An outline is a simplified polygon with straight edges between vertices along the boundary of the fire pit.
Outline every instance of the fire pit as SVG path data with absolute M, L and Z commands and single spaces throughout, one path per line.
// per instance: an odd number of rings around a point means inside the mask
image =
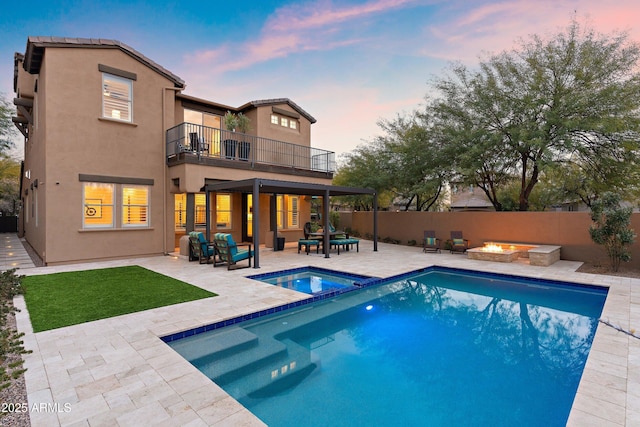
M 499 262 L 511 262 L 519 258 L 519 251 L 514 248 L 506 248 L 500 245 L 492 243 L 487 243 L 482 247 L 473 248 L 466 251 L 469 259 Z

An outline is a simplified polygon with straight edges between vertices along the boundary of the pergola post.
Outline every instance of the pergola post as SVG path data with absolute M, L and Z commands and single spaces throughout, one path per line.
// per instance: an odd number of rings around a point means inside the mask
M 259 249 L 261 232 L 260 227 L 260 213 L 259 198 L 261 192 L 273 194 L 274 201 L 278 194 L 293 194 L 323 197 L 325 230 L 323 236 L 325 258 L 330 258 L 330 227 L 330 195 L 342 195 L 365 194 L 373 195 L 374 199 L 374 251 L 377 251 L 377 235 L 378 231 L 377 212 L 377 195 L 374 189 L 346 187 L 301 182 L 254 178 L 244 180 L 209 183 L 205 182 L 205 187 L 200 191 L 206 191 L 208 201 L 210 192 L 235 192 L 253 195 L 253 213 L 252 220 L 254 251 L 254 268 L 260 268 Z M 277 223 L 274 229 L 274 248 L 277 244 Z M 207 229 L 210 233 L 210 219 L 207 214 Z M 273 206 L 270 206 L 270 213 L 273 214 Z
M 374 240 L 373 244 L 374 248 L 374 251 L 377 251 L 378 233 L 378 199 L 377 193 L 374 193 L 373 202 L 374 217 L 373 222 L 373 232 Z
M 210 233 L 211 229 L 210 220 L 211 211 L 210 204 L 210 193 L 207 189 L 205 192 L 205 210 L 206 214 L 205 223 L 205 231 L 206 233 L 205 240 L 210 241 Z
M 273 232 L 273 240 L 272 238 L 273 250 L 276 251 L 277 249 L 277 236 L 278 232 L 277 221 L 277 194 L 273 192 L 270 202 L 270 228 Z
M 195 230 L 195 193 L 187 193 L 186 198 L 186 232 L 188 233 Z
M 325 256 L 325 258 L 330 258 L 329 251 L 330 253 L 330 238 L 329 221 L 330 203 L 329 196 L 330 198 L 330 193 L 329 189 L 326 189 L 323 198 L 323 205 L 324 225 L 325 223 L 324 230 L 324 241 L 323 245 Z
M 259 226 L 260 222 L 259 220 L 260 214 L 259 203 L 260 189 L 261 185 L 260 181 L 256 179 L 253 183 L 253 197 L 252 201 L 253 207 L 252 221 L 253 225 L 253 235 L 254 257 L 254 269 L 260 268 L 259 263 L 260 230 Z

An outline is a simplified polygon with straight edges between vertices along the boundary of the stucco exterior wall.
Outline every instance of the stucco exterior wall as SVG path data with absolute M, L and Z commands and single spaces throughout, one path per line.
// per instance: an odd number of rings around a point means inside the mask
M 29 240 L 47 264 L 52 264 L 72 260 L 150 255 L 163 253 L 164 201 L 165 166 L 164 143 L 163 87 L 173 86 L 170 81 L 129 56 L 116 49 L 87 49 L 47 48 L 39 77 L 39 93 L 46 94 L 45 102 L 39 104 L 39 127 L 30 143 L 34 145 L 33 150 L 42 150 L 29 157 L 32 169 L 32 180 L 38 177 L 40 184 L 38 230 L 29 226 L 25 227 Z M 83 230 L 83 183 L 78 180 L 80 174 L 135 178 L 154 179 L 150 191 L 150 229 L 137 229 Z M 137 79 L 133 83 L 133 123 L 126 123 L 102 118 L 102 74 L 98 69 L 98 63 L 137 74 Z M 37 135 L 46 135 L 46 141 L 41 142 Z M 41 229 L 47 230 L 42 243 Z M 41 163 L 45 157 L 47 162 L 42 170 Z
M 176 228 L 174 194 L 199 193 L 206 180 L 238 180 L 258 177 L 303 182 L 331 184 L 331 174 L 322 175 L 310 169 L 311 123 L 307 115 L 300 114 L 297 130 L 271 124 L 271 113 L 275 105 L 283 113 L 299 114 L 286 99 L 245 104 L 243 108 L 251 120 L 250 134 L 295 145 L 265 142 L 266 152 L 284 159 L 279 163 L 267 158 L 258 159 L 259 168 L 247 162 L 229 162 L 226 168 L 215 162 L 191 158 L 170 164 L 166 155 L 166 130 L 183 122 L 185 107 L 223 116 L 227 108 L 223 105 L 181 94 L 184 82 L 137 52 L 109 40 L 60 39 L 30 37 L 24 58 L 32 75 L 19 67 L 16 94 L 26 99 L 34 97 L 33 118 L 25 148 L 24 170 L 30 175 L 22 177 L 23 210 L 20 217 L 20 231 L 47 265 L 105 259 L 134 257 L 172 252 L 185 228 Z M 84 182 L 115 183 L 115 228 L 84 229 Z M 132 85 L 132 122 L 127 122 L 103 117 L 102 70 L 129 79 Z M 122 227 L 123 204 L 120 200 L 122 187 L 128 184 L 149 185 L 149 227 Z M 240 242 L 243 230 L 242 194 L 233 194 L 233 235 Z M 260 207 L 261 233 L 260 240 L 263 244 L 269 231 L 269 196 L 261 196 Z M 309 219 L 309 202 L 300 203 L 301 225 Z M 293 241 L 303 235 L 301 226 L 284 231 Z
M 592 242 L 588 231 L 591 224 L 590 214 L 586 212 L 386 212 L 378 212 L 378 235 L 381 240 L 388 237 L 399 240 L 405 245 L 411 240 L 415 240 L 418 245 L 422 244 L 423 230 L 435 230 L 437 237 L 444 241 L 450 238 L 450 230 L 461 230 L 465 238 L 470 240 L 470 247 L 482 246 L 485 241 L 492 241 L 556 245 L 562 246 L 560 259 L 608 263 L 604 248 Z M 341 228 L 349 227 L 362 235 L 373 234 L 373 212 L 341 213 Z M 640 241 L 631 246 L 632 258 L 630 265 L 640 268 Z M 640 232 L 640 213 L 633 213 L 631 226 L 636 232 Z
M 311 146 L 311 123 L 303 115 L 298 119 L 299 124 L 298 129 L 292 129 L 271 123 L 272 105 L 268 106 L 261 106 L 247 114 L 252 120 L 252 127 L 256 127 L 251 133 L 259 135 L 262 137 L 282 141 L 286 141 L 296 144 L 306 146 Z M 285 103 L 276 105 L 280 110 L 286 110 L 297 115 L 297 113 L 292 107 Z
M 22 235 L 26 236 L 33 248 L 40 254 L 46 250 L 45 246 L 46 238 L 45 234 L 46 226 L 46 200 L 44 196 L 45 187 L 38 184 L 39 188 L 34 190 L 35 181 L 45 182 L 45 165 L 46 148 L 48 144 L 46 136 L 48 124 L 46 120 L 47 106 L 47 100 L 43 95 L 47 89 L 47 80 L 33 77 L 26 73 L 20 75 L 28 75 L 27 84 L 37 85 L 39 90 L 30 92 L 34 97 L 33 118 L 34 122 L 32 126 L 29 141 L 25 145 L 24 175 L 22 177 L 22 201 L 23 205 L 19 220 L 22 228 Z M 42 70 L 42 75 L 46 74 L 47 65 L 43 63 Z

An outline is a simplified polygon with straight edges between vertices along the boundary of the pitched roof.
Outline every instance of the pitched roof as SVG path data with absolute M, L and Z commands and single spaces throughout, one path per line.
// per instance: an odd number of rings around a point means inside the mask
M 317 120 L 307 112 L 295 103 L 288 98 L 275 98 L 273 99 L 255 100 L 247 103 L 238 108 L 239 110 L 243 110 L 249 107 L 254 107 L 283 104 L 286 104 L 293 108 L 293 109 L 312 123 L 316 123 Z
M 31 74 L 35 74 L 39 72 L 44 54 L 44 50 L 48 47 L 77 48 L 109 48 L 118 49 L 127 54 L 172 81 L 177 88 L 185 88 L 185 82 L 179 77 L 157 63 L 131 47 L 117 40 L 85 38 L 74 38 L 43 36 L 29 36 L 27 42 L 24 63 L 24 69 Z

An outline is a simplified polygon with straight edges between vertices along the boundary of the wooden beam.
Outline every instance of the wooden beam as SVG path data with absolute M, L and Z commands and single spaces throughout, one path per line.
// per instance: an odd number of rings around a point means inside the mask
M 28 98 L 24 98 L 20 97 L 22 98 L 14 98 L 13 103 L 17 106 L 21 106 L 29 108 L 33 108 L 33 99 Z
M 14 121 L 15 126 L 18 128 L 23 135 L 24 137 L 28 139 L 28 130 L 27 126 L 23 123 Z M 12 119 L 15 119 L 15 117 L 12 117 Z
M 18 105 L 17 108 L 20 114 L 21 113 L 28 121 L 28 123 L 32 123 L 33 122 L 31 114 L 24 106 Z

